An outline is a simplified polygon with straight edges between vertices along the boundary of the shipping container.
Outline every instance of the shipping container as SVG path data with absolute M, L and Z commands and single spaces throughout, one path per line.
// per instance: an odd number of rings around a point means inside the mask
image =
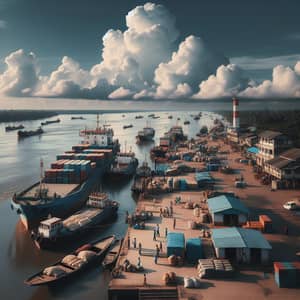
M 193 264 L 197 263 L 199 259 L 203 258 L 202 244 L 202 240 L 199 238 L 191 238 L 186 241 L 186 258 L 188 262 L 189 263 Z
M 167 255 L 168 257 L 172 255 L 183 257 L 184 257 L 185 245 L 185 238 L 183 233 L 177 232 L 169 232 L 167 236 Z

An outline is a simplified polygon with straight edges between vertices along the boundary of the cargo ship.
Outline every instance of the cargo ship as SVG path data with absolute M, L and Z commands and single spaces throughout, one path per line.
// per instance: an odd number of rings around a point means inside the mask
M 27 131 L 19 130 L 18 133 L 18 138 L 24 138 L 34 136 L 36 135 L 40 135 L 44 133 L 44 130 L 43 129 L 39 127 L 37 130 L 33 130 Z
M 110 177 L 114 179 L 117 179 L 128 178 L 134 175 L 136 171 L 138 164 L 138 160 L 139 159 L 135 158 L 135 153 L 130 151 L 128 152 L 124 151 L 126 152 L 119 152 L 116 157 L 115 161 L 111 168 L 109 172 Z
M 20 130 L 25 128 L 21 123 L 20 125 L 14 126 L 6 126 L 5 129 L 6 132 L 17 130 Z
M 65 219 L 54 217 L 41 221 L 37 230 L 32 232 L 32 237 L 36 245 L 40 249 L 50 249 L 54 247 L 56 248 L 60 245 L 65 245 L 66 242 L 70 242 L 79 237 L 84 233 L 92 229 L 109 221 L 115 217 L 119 206 L 118 202 L 110 200 L 106 193 L 95 192 L 90 195 L 84 207 L 69 217 Z
M 72 120 L 85 120 L 85 118 L 81 116 L 77 117 L 76 116 L 72 116 L 71 119 Z
M 152 141 L 155 134 L 155 130 L 151 127 L 147 126 L 148 127 L 144 127 L 142 131 L 138 131 L 138 133 L 136 137 L 138 143 L 149 141 Z
M 97 128 L 92 130 L 87 129 L 80 131 L 80 135 L 83 139 L 80 144 L 72 147 L 72 150 L 57 156 L 57 161 L 52 164 L 50 169 L 43 171 L 43 164 L 41 160 L 41 175 L 39 181 L 21 192 L 14 195 L 11 204 L 11 208 L 16 211 L 24 225 L 27 229 L 32 228 L 38 225 L 40 221 L 46 219 L 49 215 L 61 218 L 68 216 L 82 207 L 85 203 L 90 193 L 97 183 L 99 183 L 103 174 L 110 169 L 111 163 L 114 161 L 115 155 L 119 149 L 119 144 L 118 140 L 113 140 L 113 130 L 99 127 L 99 116 L 97 119 Z
M 43 126 L 55 123 L 59 123 L 60 121 L 60 119 L 55 119 L 57 120 L 48 120 L 44 122 L 41 122 L 42 127 Z
M 127 125 L 124 125 L 123 128 L 124 129 L 132 128 L 134 126 L 131 124 Z

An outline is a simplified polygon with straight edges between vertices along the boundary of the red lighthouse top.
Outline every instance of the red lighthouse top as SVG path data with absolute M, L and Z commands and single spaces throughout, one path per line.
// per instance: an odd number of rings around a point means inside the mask
M 237 98 L 233 98 L 233 105 L 238 106 L 239 104 L 239 100 Z

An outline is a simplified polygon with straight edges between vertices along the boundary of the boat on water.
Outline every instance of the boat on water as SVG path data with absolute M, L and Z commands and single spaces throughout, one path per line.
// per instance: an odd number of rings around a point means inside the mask
M 155 116 L 155 115 L 151 118 L 153 119 L 157 119 L 161 117 L 159 116 Z
M 124 129 L 132 128 L 134 126 L 131 124 L 127 125 L 124 125 L 123 128 Z
M 200 116 L 198 115 L 197 115 L 193 118 L 195 121 L 200 120 Z
M 190 123 L 190 121 L 186 120 L 188 121 L 184 121 L 184 125 L 189 125 Z
M 154 114 L 149 114 L 148 117 L 150 118 L 152 118 L 156 115 Z
M 136 176 L 135 176 L 136 178 L 145 177 L 149 177 L 151 176 L 152 170 L 149 166 L 146 160 L 145 160 L 140 167 L 137 168 L 136 172 Z
M 168 119 L 173 119 L 173 117 L 174 116 L 170 115 L 169 114 Z
M 136 135 L 137 142 L 141 143 L 142 142 L 152 141 L 155 134 L 155 130 L 151 127 L 147 126 L 142 129 L 144 130 L 138 131 L 137 137 Z
M 138 164 L 138 160 L 135 156 L 135 153 L 131 151 L 128 152 L 124 151 L 126 152 L 121 152 L 117 153 L 117 155 L 115 161 L 112 166 L 109 172 L 110 177 L 117 179 L 127 178 L 132 176 L 135 174 Z
M 135 115 L 135 119 L 141 119 L 145 117 L 141 115 L 137 115 L 136 117 Z
M 77 117 L 76 116 L 72 116 L 71 119 L 72 120 L 85 120 L 85 118 L 81 116 Z
M 24 283 L 30 286 L 48 285 L 52 285 L 60 283 L 68 279 L 74 278 L 78 274 L 89 269 L 89 268 L 96 267 L 102 261 L 106 254 L 109 249 L 115 241 L 115 236 L 113 235 L 95 241 L 84 245 L 79 248 L 75 251 L 69 254 L 57 262 L 28 278 Z
M 118 140 L 113 140 L 113 130 L 99 127 L 99 118 L 97 118 L 97 128 L 92 130 L 87 129 L 80 131 L 80 135 L 83 139 L 80 144 L 72 147 L 72 151 L 63 154 L 57 155 L 57 161 L 51 164 L 51 168 L 47 170 L 43 170 L 43 162 L 40 163 L 41 173 L 40 180 L 19 193 L 15 193 L 11 201 L 11 206 L 12 210 L 16 211 L 27 230 L 33 228 L 50 215 L 60 218 L 64 218 L 74 213 L 84 205 L 93 188 L 100 182 L 103 174 L 109 170 L 117 152 L 120 148 Z
M 18 133 L 18 138 L 24 138 L 33 136 L 38 135 L 40 135 L 44 133 L 44 131 L 40 126 L 38 129 L 34 130 L 27 131 L 23 130 L 19 130 Z
M 170 138 L 168 139 L 172 142 L 170 143 L 175 143 L 185 141 L 187 140 L 187 136 L 185 134 L 184 136 L 183 128 L 180 126 L 177 125 L 172 127 L 171 128 L 168 132 L 165 133 L 165 138 Z
M 59 123 L 60 121 L 59 117 L 58 119 L 54 120 L 48 120 L 44 122 L 41 122 L 42 127 L 43 126 L 55 123 Z
M 124 239 L 123 238 L 121 239 L 116 241 L 113 247 L 107 253 L 103 261 L 102 260 L 102 265 L 105 269 L 109 269 L 112 270 L 115 266 L 119 257 L 121 252 Z
M 20 125 L 12 126 L 6 126 L 5 129 L 6 132 L 18 130 L 24 129 L 25 128 L 21 123 Z
M 37 231 L 32 231 L 32 237 L 36 245 L 40 249 L 50 249 L 56 247 L 61 244 L 65 245 L 65 243 L 76 239 L 86 232 L 113 219 L 116 215 L 119 207 L 119 203 L 115 201 L 110 200 L 106 193 L 94 192 L 89 197 L 84 207 L 75 213 L 65 219 L 54 217 L 41 221 Z

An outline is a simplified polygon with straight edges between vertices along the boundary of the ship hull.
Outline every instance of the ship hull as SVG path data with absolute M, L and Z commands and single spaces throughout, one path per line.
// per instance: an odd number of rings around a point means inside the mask
M 19 215 L 22 222 L 27 230 L 36 227 L 42 220 L 47 219 L 49 215 L 61 218 L 63 218 L 72 214 L 81 208 L 85 203 L 90 193 L 95 185 L 101 180 L 102 176 L 106 169 L 103 167 L 98 167 L 91 176 L 74 191 L 64 197 L 55 199 L 44 204 L 30 205 L 26 200 L 22 200 L 22 204 L 17 200 L 11 199 L 11 208 L 16 211 Z
M 83 234 L 89 231 L 97 226 L 107 223 L 113 219 L 117 214 L 118 207 L 106 207 L 102 212 L 97 215 L 86 225 L 75 231 L 65 231 L 59 236 L 54 239 L 49 239 L 34 235 L 33 238 L 36 245 L 39 249 L 56 249 L 60 247 L 65 247 L 67 243 L 73 242 L 79 238 L 83 236 Z
M 138 165 L 138 161 L 136 158 L 135 161 L 131 163 L 125 168 L 119 169 L 114 169 L 114 168 L 107 174 L 109 175 L 111 179 L 116 180 L 128 178 L 131 178 L 135 173 Z

